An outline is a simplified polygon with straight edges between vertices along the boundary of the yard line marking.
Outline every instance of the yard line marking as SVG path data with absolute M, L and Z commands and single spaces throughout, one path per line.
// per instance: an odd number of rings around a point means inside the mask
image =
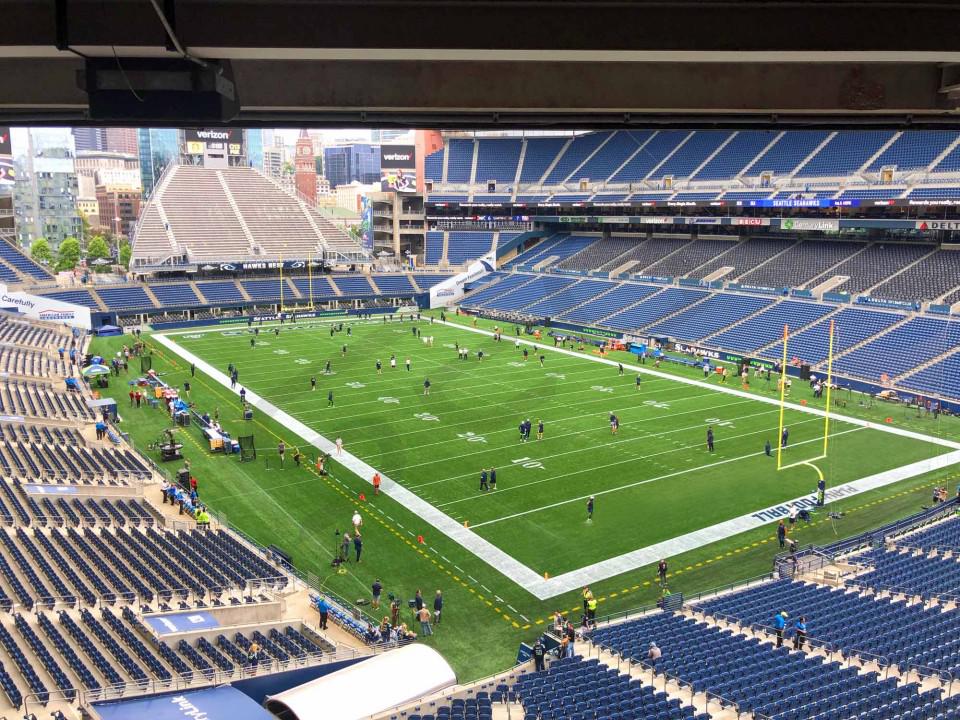
M 648 440 L 661 437 L 677 432 L 683 432 L 703 428 L 705 424 L 701 422 L 696 425 L 684 427 L 658 433 L 649 433 L 643 435 L 605 443 L 603 447 L 609 447 Z M 631 458 L 631 460 L 646 459 L 678 450 L 695 448 L 704 446 L 702 442 L 685 446 L 676 441 L 672 441 L 673 445 L 682 445 L 672 450 Z M 467 473 L 407 487 L 414 489 L 449 481 L 472 477 L 477 473 Z M 574 449 L 549 455 L 538 455 L 536 460 L 541 461 L 575 453 L 584 452 L 583 448 Z M 764 410 L 763 412 L 735 417 L 731 419 L 737 421 L 758 416 L 772 414 L 774 410 Z M 740 435 L 728 436 L 723 440 L 730 440 L 751 435 L 757 433 L 748 433 Z M 555 437 L 566 437 L 570 435 L 578 435 L 583 433 L 571 433 Z M 800 421 L 792 424 L 797 425 L 816 420 Z M 756 432 L 769 432 L 769 429 L 765 428 Z M 459 459 L 464 456 L 458 456 L 447 460 Z M 555 479 L 559 476 L 553 476 L 548 479 Z M 658 417 L 650 420 L 662 419 Z M 595 465 L 589 469 L 596 469 Z M 392 474 L 398 470 L 391 470 Z M 470 453 L 466 455 L 478 454 Z
M 493 592 L 492 591 L 484 585 L 480 583 L 480 587 L 484 590 L 489 593 Z
M 713 389 L 718 392 L 754 399 L 760 402 L 780 407 L 779 399 L 754 394 L 721 385 L 715 385 L 702 381 L 630 364 L 623 364 L 624 368 L 639 373 L 663 379 L 671 379 L 681 383 Z M 943 446 L 960 451 L 960 443 L 942 438 L 891 426 L 837 413 L 830 412 L 831 418 L 852 424 Z M 619 361 L 588 355 L 584 355 L 562 348 L 555 348 L 532 341 L 520 339 L 520 343 L 568 356 L 579 357 L 593 362 L 617 367 Z M 789 402 L 784 405 L 791 409 L 810 414 L 823 418 L 826 414 L 824 410 Z M 491 336 L 493 332 L 458 324 L 461 329 L 472 333 Z
M 526 616 L 520 613 L 518 613 L 518 616 L 524 620 L 524 622 L 528 623 L 531 621 Z
M 508 486 L 497 491 L 497 496 L 529 486 L 553 481 L 594 471 L 640 460 L 646 460 L 684 450 L 702 447 L 700 442 L 686 446 L 669 449 L 646 455 L 625 458 L 605 465 L 597 465 L 572 472 Z M 680 472 L 684 473 L 692 472 L 728 462 L 760 455 L 765 453 L 759 452 L 736 457 L 717 463 L 687 468 Z M 485 497 L 493 497 L 493 494 L 472 494 L 465 497 L 439 504 L 437 507 L 443 507 Z M 727 437 L 728 441 L 762 433 L 770 432 L 771 428 L 762 428 L 758 430 Z M 822 437 L 794 443 L 795 446 L 816 442 L 822 442 Z M 810 422 L 817 422 L 816 418 L 793 423 L 793 427 Z M 844 434 L 850 430 L 831 433 L 831 438 Z M 667 467 L 653 460 L 654 465 L 666 469 Z M 472 525 L 475 528 L 488 523 L 483 522 Z M 860 431 L 864 428 L 853 428 Z

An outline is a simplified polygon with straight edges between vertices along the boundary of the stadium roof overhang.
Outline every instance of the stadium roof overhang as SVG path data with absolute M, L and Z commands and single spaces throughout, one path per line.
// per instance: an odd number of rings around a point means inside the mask
M 133 58 L 174 58 L 179 55 L 155 8 L 162 9 L 181 48 L 199 59 L 229 61 L 240 107 L 227 121 L 247 125 L 475 127 L 601 127 L 668 123 L 744 125 L 870 124 L 903 126 L 957 122 L 960 93 L 959 3 L 936 0 L 928 2 L 826 0 L 815 2 L 672 0 L 628 2 L 489 0 L 3 0 L 0 28 L 0 121 L 20 123 L 96 124 L 76 77 L 89 55 L 116 62 L 120 76 Z M 175 125 L 211 122 L 187 111 L 157 123 Z

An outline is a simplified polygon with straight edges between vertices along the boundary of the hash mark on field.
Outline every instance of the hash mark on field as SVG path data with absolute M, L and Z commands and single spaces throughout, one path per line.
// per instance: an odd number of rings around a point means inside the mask
M 491 590 L 481 583 L 480 586 L 482 589 L 489 593 L 492 592 Z
M 431 546 L 430 547 L 429 549 L 436 554 L 438 554 L 438 550 L 435 548 Z
M 456 565 L 452 566 L 457 570 L 461 572 L 461 573 L 465 573 L 465 571 L 463 569 Z
M 404 529 L 405 529 L 405 526 L 401 524 L 398 521 L 397 525 L 399 528 Z
M 530 622 L 529 618 L 528 618 L 522 614 L 519 614 L 518 612 L 519 617 L 523 619 L 524 621 L 524 622 L 528 623 Z
M 472 581 L 472 582 L 476 584 L 478 583 L 477 579 L 469 575 L 466 576 Z
M 494 595 L 495 599 L 499 602 L 502 603 L 505 601 L 500 596 L 496 595 Z
M 516 613 L 518 612 L 513 606 L 508 604 L 507 607 L 509 609 L 513 612 Z
M 414 535 L 414 533 L 412 531 L 408 530 L 406 530 L 407 534 L 411 536 L 412 538 Z
M 393 516 L 386 515 L 386 518 L 392 522 L 394 522 L 394 518 L 391 517 Z
M 448 563 L 452 562 L 449 559 L 442 555 L 441 554 L 441 559 L 446 562 Z

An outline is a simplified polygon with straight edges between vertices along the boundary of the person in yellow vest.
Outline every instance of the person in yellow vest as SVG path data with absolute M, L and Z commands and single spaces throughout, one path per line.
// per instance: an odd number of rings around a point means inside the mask
M 585 615 L 588 611 L 588 607 L 589 601 L 593 599 L 593 595 L 589 587 L 584 587 L 582 591 L 583 607 Z
M 591 626 L 596 627 L 596 620 L 597 600 L 591 596 L 587 601 L 587 620 Z

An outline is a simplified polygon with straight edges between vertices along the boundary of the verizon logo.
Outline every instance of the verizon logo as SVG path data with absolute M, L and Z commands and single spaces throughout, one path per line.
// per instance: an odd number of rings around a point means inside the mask
M 229 132 L 225 131 L 205 130 L 198 130 L 196 134 L 198 138 L 203 139 L 225 140 L 229 138 Z
M 411 154 L 399 153 L 394 153 L 392 154 L 385 154 L 384 157 L 385 160 L 394 161 L 407 161 L 411 160 Z

